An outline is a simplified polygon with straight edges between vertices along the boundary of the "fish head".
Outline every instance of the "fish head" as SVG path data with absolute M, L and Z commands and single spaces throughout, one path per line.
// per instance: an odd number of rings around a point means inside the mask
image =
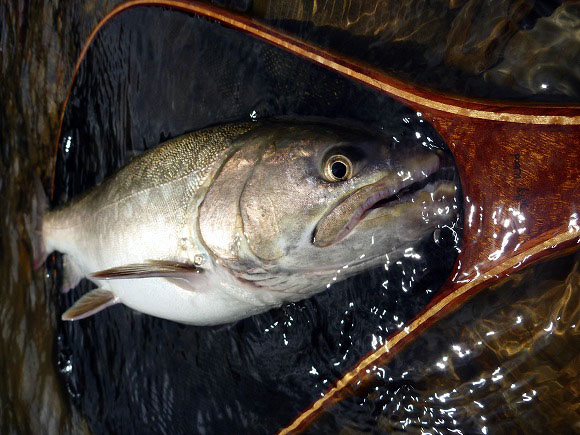
M 237 196 L 229 202 L 236 202 L 237 223 L 229 230 L 223 225 L 215 230 L 228 233 L 221 239 L 232 240 L 235 232 L 242 240 L 244 249 L 235 252 L 236 261 L 243 259 L 268 269 L 286 273 L 323 276 L 347 265 L 351 266 L 350 273 L 384 262 L 385 254 L 396 252 L 432 234 L 435 229 L 454 220 L 456 215 L 456 187 L 454 181 L 437 176 L 445 164 L 442 152 L 419 145 L 402 143 L 364 130 L 333 123 L 279 122 L 254 130 L 248 146 L 254 149 L 251 163 L 234 154 L 230 163 L 233 168 L 245 167 L 243 180 L 230 180 L 230 188 L 226 194 Z

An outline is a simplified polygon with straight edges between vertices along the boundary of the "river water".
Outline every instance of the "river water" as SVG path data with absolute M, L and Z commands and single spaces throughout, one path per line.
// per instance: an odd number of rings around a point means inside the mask
M 60 295 L 60 256 L 50 257 L 48 265 L 34 272 L 25 216 L 30 215 L 34 176 L 39 176 L 48 191 L 53 170 L 59 115 L 77 56 L 90 31 L 116 2 L 93 2 L 91 6 L 41 1 L 34 3 L 15 2 L 1 6 L 1 58 L 3 77 L 0 99 L 4 104 L 1 128 L 0 190 L 2 201 L 0 298 L 0 423 L 3 433 L 113 433 L 226 433 L 235 427 L 248 432 L 269 433 L 286 425 L 345 372 L 426 304 L 453 263 L 453 249 L 443 251 L 429 243 L 419 247 L 427 271 L 405 292 L 401 285 L 383 287 L 386 278 L 398 282 L 419 265 L 406 262 L 388 273 L 371 273 L 311 299 L 230 325 L 211 328 L 189 327 L 139 314 L 119 306 L 83 322 L 63 324 L 58 318 L 89 286 L 86 282 L 67 295 Z M 420 131 L 440 142 L 436 133 L 400 104 L 211 22 L 172 11 L 146 7 L 121 16 L 97 39 L 78 78 L 67 111 L 58 155 L 54 205 L 61 204 L 98 182 L 139 153 L 170 137 L 214 123 L 280 115 L 311 115 L 355 119 L 405 139 Z M 556 434 L 577 426 L 578 309 L 579 255 L 572 254 L 528 269 L 491 288 L 425 334 L 384 369 L 384 375 L 373 384 L 374 391 L 337 405 L 312 427 L 316 432 L 455 430 L 472 433 L 551 430 Z M 578 101 L 578 68 L 574 66 L 578 9 L 573 2 L 565 5 L 505 1 L 492 13 L 473 1 L 427 7 L 418 1 L 415 14 L 405 15 L 394 5 L 379 19 L 364 21 L 370 14 L 359 8 L 359 20 L 343 19 L 356 13 L 356 1 L 339 13 L 323 1 L 316 10 L 269 2 L 234 2 L 229 4 L 274 25 L 421 83 L 474 96 L 502 95 L 515 99 Z M 490 41 L 489 29 L 501 22 L 518 24 Z M 537 64 L 521 73 L 522 64 L 534 57 Z M 484 11 L 481 20 L 472 21 L 475 11 Z

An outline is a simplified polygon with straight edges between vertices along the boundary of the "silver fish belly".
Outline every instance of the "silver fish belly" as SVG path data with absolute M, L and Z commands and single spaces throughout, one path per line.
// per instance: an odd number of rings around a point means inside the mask
M 431 224 L 420 223 L 411 201 L 395 200 L 386 207 L 375 206 L 380 201 L 409 189 L 409 178 L 423 179 L 440 169 L 440 158 L 427 149 L 397 150 L 392 143 L 368 133 L 325 123 L 302 121 L 271 121 L 224 125 L 194 132 L 166 142 L 135 160 L 85 195 L 61 209 L 47 212 L 42 223 L 42 239 L 45 252 L 59 251 L 64 254 L 65 290 L 72 288 L 83 278 L 90 278 L 99 288 L 84 295 L 62 317 L 67 321 L 89 316 L 115 303 L 121 303 L 141 312 L 187 324 L 208 325 L 230 322 L 303 298 L 323 289 L 329 273 L 339 264 L 347 264 L 371 235 L 383 245 L 372 252 L 367 261 L 352 264 L 351 274 L 377 264 L 384 253 L 396 253 L 453 217 L 454 211 L 443 217 L 434 215 Z M 431 208 L 451 204 L 454 193 L 452 183 L 437 181 L 419 186 L 413 198 L 429 200 Z M 394 223 L 400 235 L 386 236 Z M 397 175 L 403 168 L 407 172 L 405 180 Z

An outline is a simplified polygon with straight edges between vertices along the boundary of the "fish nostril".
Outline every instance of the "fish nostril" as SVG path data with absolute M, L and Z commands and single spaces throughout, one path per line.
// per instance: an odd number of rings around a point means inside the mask
M 448 249 L 455 246 L 456 240 L 456 234 L 454 230 L 446 226 L 441 228 L 436 228 L 433 233 L 433 239 L 436 245 L 443 249 Z

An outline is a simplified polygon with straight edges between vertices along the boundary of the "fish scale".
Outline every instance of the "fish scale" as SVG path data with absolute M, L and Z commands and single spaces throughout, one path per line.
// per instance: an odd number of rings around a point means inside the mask
M 137 158 L 129 165 L 122 169 L 114 178 L 114 183 L 99 190 L 101 197 L 100 202 L 108 204 L 151 187 L 157 187 L 162 184 L 187 176 L 191 176 L 191 188 L 196 189 L 204 182 L 211 166 L 215 161 L 217 156 L 229 147 L 232 139 L 248 131 L 255 126 L 250 123 L 243 124 L 229 124 L 186 134 L 175 139 L 170 140 Z M 113 179 L 108 179 L 104 184 Z

